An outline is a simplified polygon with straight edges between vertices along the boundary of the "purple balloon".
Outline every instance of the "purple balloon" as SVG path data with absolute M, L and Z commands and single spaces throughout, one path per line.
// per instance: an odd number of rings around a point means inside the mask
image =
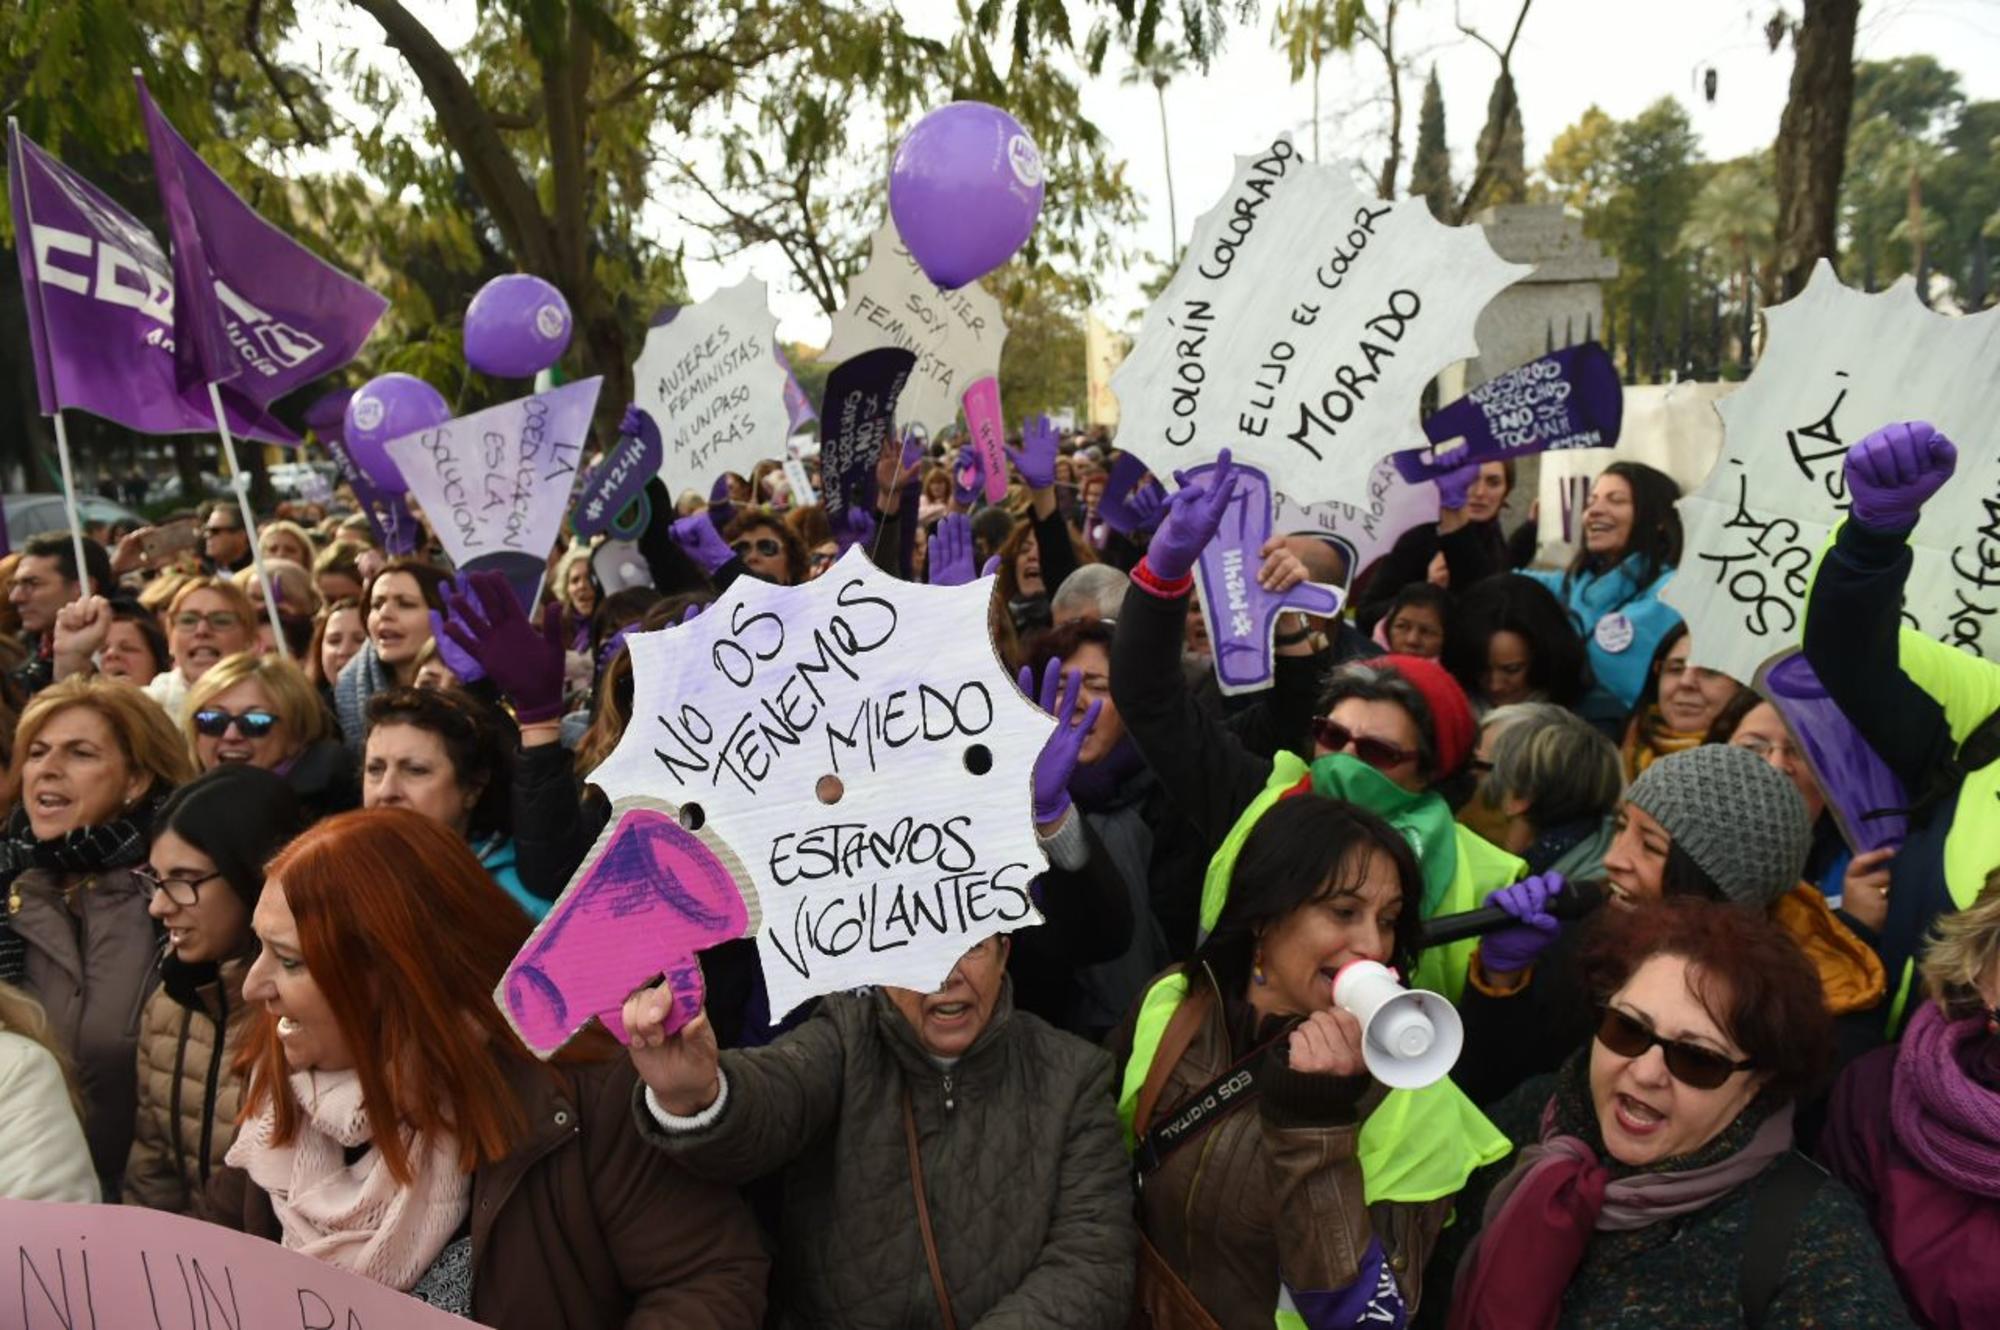
M 481 373 L 504 378 L 528 378 L 556 363 L 568 346 L 574 326 L 570 309 L 561 292 L 545 280 L 529 274 L 508 274 L 493 279 L 483 286 L 468 306 L 463 331 L 463 348 L 467 364 Z
M 451 409 L 441 394 L 428 383 L 407 373 L 393 372 L 376 377 L 356 392 L 346 407 L 343 441 L 352 460 L 376 489 L 388 494 L 404 494 L 408 487 L 395 464 L 385 451 L 386 443 L 440 424 L 451 418 Z
M 893 157 L 889 187 L 890 211 L 900 238 L 925 273 L 942 288 L 955 289 L 1002 265 L 1020 248 L 1032 231 L 1044 198 L 1044 172 L 1040 151 L 1016 119 L 998 108 L 981 102 L 960 100 L 931 111 L 903 138 Z

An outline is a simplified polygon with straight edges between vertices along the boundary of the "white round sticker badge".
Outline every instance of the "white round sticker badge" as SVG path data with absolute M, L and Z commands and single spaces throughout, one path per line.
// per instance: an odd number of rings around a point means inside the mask
M 1608 653 L 1621 654 L 1630 648 L 1635 638 L 1635 629 L 1629 617 L 1620 611 L 1606 615 L 1598 621 L 1594 633 L 1594 639 L 1597 646 Z

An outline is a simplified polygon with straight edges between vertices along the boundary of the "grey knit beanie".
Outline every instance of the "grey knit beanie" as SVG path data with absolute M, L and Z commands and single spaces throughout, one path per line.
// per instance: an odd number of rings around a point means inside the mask
M 1810 848 L 1811 832 L 1805 801 L 1790 779 L 1747 750 L 1720 744 L 1707 744 L 1657 759 L 1627 790 L 1626 801 L 1651 815 L 1733 902 L 1762 911 L 1800 882 Z

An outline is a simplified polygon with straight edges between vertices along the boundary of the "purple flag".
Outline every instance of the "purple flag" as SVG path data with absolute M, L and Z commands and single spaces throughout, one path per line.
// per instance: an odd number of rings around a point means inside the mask
M 177 133 L 152 100 L 142 78 L 134 74 L 172 242 L 175 285 L 181 297 L 175 312 L 176 358 L 184 384 L 231 383 L 246 397 L 263 405 L 352 361 L 387 307 L 386 299 L 326 263 L 248 207 Z
M 1844 839 L 1856 855 L 1903 842 L 1907 834 L 1908 791 L 1874 748 L 1863 738 L 1825 690 L 1802 651 L 1791 649 L 1764 663 L 1753 684 L 1779 712 L 1798 741 Z
M 214 420 L 205 384 L 180 384 L 175 373 L 174 284 L 167 256 L 153 235 L 107 196 L 9 126 L 9 189 L 41 410 L 47 416 L 63 409 L 81 409 L 147 434 L 213 433 Z M 296 445 L 298 436 L 227 385 L 221 390 L 230 427 L 239 437 Z
M 808 395 L 798 380 L 782 347 L 774 341 L 773 352 L 778 364 L 785 369 L 786 377 L 784 395 L 789 417 L 789 427 L 796 434 L 804 425 L 817 419 L 817 414 Z
M 1233 695 L 1267 687 L 1274 677 L 1272 634 L 1278 617 L 1289 610 L 1327 618 L 1339 613 L 1345 597 L 1340 589 L 1307 582 L 1279 594 L 1264 590 L 1256 579 L 1262 564 L 1261 549 L 1273 531 L 1273 500 L 1269 477 L 1255 467 L 1237 463 L 1231 470 L 1234 492 L 1216 536 L 1201 552 L 1196 571 L 1201 587 L 1200 605 L 1213 646 L 1213 660 L 1222 693 Z M 1191 469 L 1185 476 L 1190 483 L 1214 470 L 1212 462 Z
M 1393 458 L 1404 479 L 1413 482 L 1428 480 L 1473 461 L 1500 461 L 1542 452 L 1613 446 L 1619 437 L 1622 420 L 1622 386 L 1610 355 L 1595 341 L 1558 350 L 1498 376 L 1436 411 L 1423 425 L 1434 448 L 1397 452 Z M 1465 447 L 1440 454 L 1436 447 L 1462 437 Z

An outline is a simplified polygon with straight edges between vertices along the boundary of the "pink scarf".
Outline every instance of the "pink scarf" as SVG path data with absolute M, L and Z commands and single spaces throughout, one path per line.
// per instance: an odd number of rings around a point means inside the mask
M 455 1144 L 449 1139 L 408 1142 L 415 1178 L 409 1187 L 398 1185 L 376 1150 L 369 1150 L 354 1165 L 344 1163 L 344 1150 L 374 1139 L 354 1072 L 305 1072 L 288 1077 L 289 1088 L 307 1117 L 291 1145 L 274 1145 L 275 1111 L 271 1105 L 243 1124 L 225 1162 L 243 1169 L 269 1197 L 281 1225 L 283 1246 L 403 1292 L 414 1286 L 458 1230 L 469 1211 L 471 1178 L 460 1171 Z
M 1976 1039 L 2000 1038 L 1989 1033 L 1983 1015 L 1950 1023 L 1935 1002 L 1925 1002 L 1909 1023 L 1898 1050 L 1891 1100 L 1891 1124 L 1896 1141 L 1932 1176 L 1969 1194 L 2000 1200 L 2000 1094 L 1968 1076 L 1961 1059 L 1964 1044 Z
M 1793 1107 L 1788 1104 L 1762 1121 L 1745 1147 L 1713 1163 L 1684 1171 L 1639 1173 L 1614 1178 L 1588 1141 L 1557 1128 L 1558 1097 L 1552 1097 L 1543 1114 L 1540 1143 L 1523 1148 L 1512 1171 L 1495 1187 L 1486 1204 L 1482 1229 L 1464 1256 L 1456 1282 L 1449 1322 L 1450 1330 L 1544 1330 L 1555 1325 L 1568 1286 L 1596 1231 L 1631 1231 L 1703 1208 L 1759 1174 L 1793 1146 Z

